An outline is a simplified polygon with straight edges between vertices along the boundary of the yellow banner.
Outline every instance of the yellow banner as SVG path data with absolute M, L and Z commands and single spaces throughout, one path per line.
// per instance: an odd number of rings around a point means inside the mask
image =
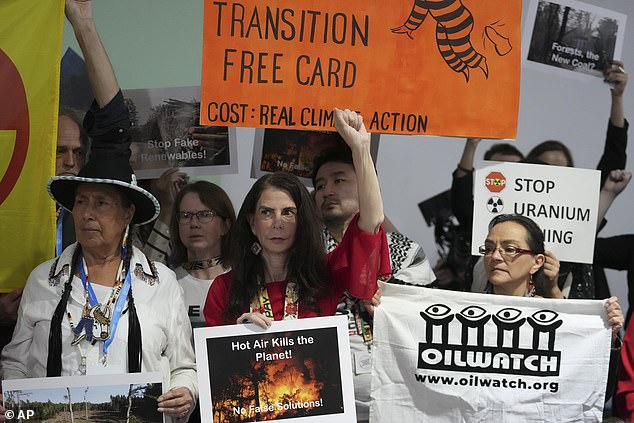
M 0 292 L 7 292 L 24 285 L 29 274 L 35 266 L 53 256 L 55 244 L 54 204 L 46 192 L 46 181 L 54 174 L 59 88 L 59 78 L 63 23 L 63 0 L 1 0 L 0 5 L 0 125 Z

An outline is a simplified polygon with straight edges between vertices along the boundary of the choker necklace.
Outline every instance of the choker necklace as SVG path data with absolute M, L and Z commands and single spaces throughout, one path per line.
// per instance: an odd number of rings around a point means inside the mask
M 220 264 L 222 260 L 222 256 L 218 256 L 210 259 L 198 260 L 194 260 L 183 264 L 182 267 L 186 270 L 196 270 L 209 268 Z

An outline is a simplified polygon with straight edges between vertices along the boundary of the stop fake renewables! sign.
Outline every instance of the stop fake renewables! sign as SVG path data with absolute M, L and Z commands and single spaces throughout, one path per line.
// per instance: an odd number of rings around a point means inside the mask
M 474 176 L 474 218 L 472 238 L 472 254 L 479 255 L 478 247 L 484 244 L 488 231 L 488 225 L 492 218 L 500 214 L 519 214 L 530 218 L 536 222 L 544 232 L 546 249 L 552 251 L 559 260 L 584 263 L 592 263 L 597 220 L 600 178 L 600 172 L 595 170 L 543 165 L 515 163 L 501 163 L 476 170 Z

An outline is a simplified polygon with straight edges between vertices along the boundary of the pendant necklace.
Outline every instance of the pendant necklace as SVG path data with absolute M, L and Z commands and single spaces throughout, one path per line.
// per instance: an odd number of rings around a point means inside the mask
M 131 284 L 131 275 L 129 271 L 125 277 L 123 266 L 126 254 L 125 248 L 118 269 L 115 283 L 105 304 L 99 302 L 88 278 L 86 265 L 84 259 L 80 258 L 78 269 L 85 293 L 85 302 L 79 323 L 75 326 L 67 309 L 67 316 L 73 337 L 70 345 L 79 346 L 84 339 L 92 345 L 101 340 L 103 356 L 102 363 L 106 367 L 108 349 L 113 340 Z M 86 371 L 86 355 L 80 347 L 81 356 L 80 371 L 84 375 Z

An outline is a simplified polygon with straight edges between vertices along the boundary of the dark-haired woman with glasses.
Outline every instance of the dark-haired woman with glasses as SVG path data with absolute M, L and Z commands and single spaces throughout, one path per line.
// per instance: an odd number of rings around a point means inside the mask
M 487 292 L 502 295 L 535 297 L 564 298 L 557 284 L 557 275 L 546 277 L 544 269 L 547 254 L 551 254 L 545 252 L 543 231 L 534 221 L 527 217 L 513 214 L 503 214 L 495 217 L 489 225 L 489 231 L 484 245 L 480 246 L 480 252 L 484 257 L 484 265 L 488 280 Z M 612 297 L 604 301 L 608 318 L 614 337 L 624 325 L 624 316 L 616 297 Z
M 229 270 L 223 258 L 223 254 L 226 250 L 227 235 L 236 218 L 234 209 L 228 196 L 224 190 L 215 184 L 205 181 L 199 181 L 186 185 L 179 193 L 175 199 L 170 229 L 172 247 L 169 263 L 174 270 L 183 289 L 189 317 L 193 327 L 204 326 L 205 321 L 202 312 L 207 293 L 215 278 Z
M 489 225 L 489 230 L 486 240 L 479 250 L 483 256 L 484 266 L 488 281 L 486 292 L 501 295 L 533 297 L 564 298 L 557 284 L 558 272 L 553 269 L 546 273 L 544 268 L 545 262 L 553 262 L 554 254 L 545 251 L 543 231 L 534 221 L 527 217 L 514 214 L 502 214 L 493 218 Z M 620 342 L 616 339 L 618 333 L 624 324 L 624 315 L 616 297 L 612 297 L 605 300 L 604 305 L 607 315 L 608 323 L 612 330 L 612 336 L 613 342 Z M 610 398 L 613 392 L 614 385 L 612 380 L 616 375 L 616 364 L 618 360 L 618 349 L 613 348 L 613 354 L 610 360 L 610 369 L 608 377 L 606 400 Z
M 484 244 L 478 250 L 484 257 L 484 265 L 488 281 L 487 292 L 505 295 L 522 296 L 538 296 L 554 298 L 564 298 L 557 284 L 558 261 L 552 253 L 545 251 L 543 233 L 537 224 L 530 219 L 519 215 L 499 215 L 492 220 L 489 226 L 489 232 Z M 544 268 L 547 262 L 551 267 L 548 272 Z

